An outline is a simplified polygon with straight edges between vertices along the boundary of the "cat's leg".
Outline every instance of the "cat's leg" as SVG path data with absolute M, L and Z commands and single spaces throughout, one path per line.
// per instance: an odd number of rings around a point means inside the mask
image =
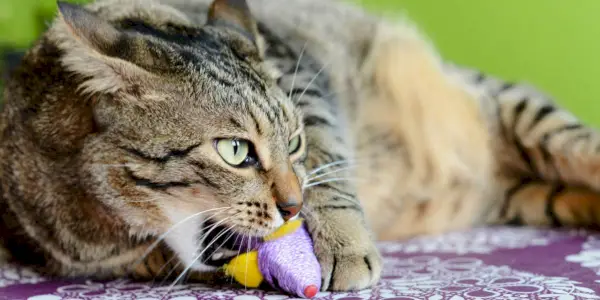
M 364 213 L 356 195 L 355 189 L 350 183 L 338 182 L 326 182 L 335 176 L 329 176 L 316 179 L 324 183 L 313 182 L 308 184 L 317 184 L 305 190 L 305 215 L 314 243 L 316 253 L 321 265 L 323 278 L 323 289 L 339 291 L 362 289 L 373 285 L 379 280 L 382 270 L 381 258 L 374 242 L 374 237 L 367 225 Z M 326 143 L 318 138 L 313 140 L 309 146 L 313 146 L 310 156 L 311 164 L 315 168 L 337 161 L 344 161 L 347 157 L 336 155 L 336 149 L 328 149 L 323 147 Z M 350 172 L 337 172 L 336 176 L 349 177 Z M 326 171 L 328 172 L 335 171 L 335 167 Z M 328 159 L 333 157 L 337 159 Z
M 304 55 L 302 69 L 294 75 L 295 68 L 291 65 L 289 73 L 280 78 L 279 83 L 284 90 L 289 90 L 298 107 L 303 111 L 307 151 L 304 163 L 307 173 L 303 180 L 304 206 L 301 213 L 306 222 L 314 242 L 315 252 L 321 264 L 323 282 L 322 289 L 340 291 L 359 289 L 371 286 L 379 280 L 382 270 L 381 258 L 374 242 L 374 238 L 366 224 L 364 213 L 356 194 L 356 187 L 348 167 L 353 157 L 353 151 L 348 140 L 351 131 L 342 120 L 343 111 L 336 96 L 329 90 L 328 79 L 324 73 L 319 71 L 320 65 L 308 62 L 308 57 Z
M 128 275 L 135 279 L 142 280 L 163 280 L 165 281 L 169 279 L 174 280 L 180 273 L 184 267 L 170 250 L 167 247 L 160 245 L 149 245 L 155 248 L 147 248 L 142 255 L 133 262 L 129 264 Z
M 442 62 L 435 51 L 413 27 L 401 24 L 397 25 L 382 23 L 373 37 L 370 48 L 360 70 L 362 86 L 356 121 L 360 129 L 357 137 L 359 157 L 368 163 L 359 165 L 358 177 L 369 181 L 360 185 L 359 195 L 367 212 L 370 223 L 381 239 L 398 239 L 420 234 L 439 233 L 444 231 L 469 227 L 478 222 L 475 217 L 482 208 L 486 193 L 493 178 L 493 158 L 488 128 L 475 94 L 467 91 L 462 81 L 453 78 L 445 73 Z
M 351 172 L 353 165 L 382 159 L 382 155 L 370 155 L 374 151 L 362 151 L 370 156 L 360 158 L 355 145 L 350 145 L 349 136 L 354 136 L 354 144 L 369 139 L 369 134 L 361 135 L 356 129 L 376 123 L 397 135 L 410 161 L 406 166 L 398 166 L 401 172 L 411 174 L 403 178 L 388 170 L 380 171 L 398 180 L 392 186 L 382 187 L 380 182 L 378 190 L 397 189 L 391 196 L 392 203 L 372 193 L 361 194 L 363 203 L 369 204 L 372 218 L 380 217 L 406 198 L 410 190 L 425 198 L 447 199 L 447 191 L 458 185 L 475 187 L 467 193 L 475 194 L 491 179 L 492 161 L 487 129 L 475 97 L 463 90 L 463 86 L 445 75 L 441 61 L 421 36 L 411 27 L 405 24 L 394 25 L 382 22 L 370 38 L 369 45 L 354 79 L 358 87 L 350 87 L 356 92 L 347 99 L 327 99 L 318 88 L 319 77 L 305 94 L 302 88 L 298 89 L 303 96 L 298 105 L 304 112 L 308 149 L 307 166 L 309 170 L 337 163 L 324 170 L 328 175 L 315 174 L 320 178 L 306 182 L 310 186 L 305 192 L 308 222 L 315 241 L 316 251 L 323 266 L 324 286 L 337 290 L 355 289 L 371 285 L 379 278 L 381 271 L 380 260 L 365 222 L 364 211 L 357 198 L 357 187 L 370 175 L 365 172 Z M 340 117 L 343 111 L 356 112 L 345 125 Z M 383 155 L 391 160 L 388 166 L 398 165 L 393 161 L 402 160 L 401 155 Z M 410 225 L 404 229 L 408 232 L 420 230 Z M 388 219 L 390 226 L 396 222 L 393 217 Z M 356 97 L 357 103 L 352 103 L 351 97 Z
M 323 289 L 341 291 L 367 288 L 378 281 L 382 270 L 381 258 L 375 246 L 374 239 L 366 224 L 364 213 L 356 194 L 356 188 L 349 171 L 344 169 L 350 164 L 352 156 L 341 125 L 330 100 L 318 96 L 313 91 L 301 99 L 299 104 L 305 107 L 304 111 L 305 129 L 308 152 L 305 165 L 309 172 L 323 167 L 322 171 L 309 175 L 304 181 L 305 188 L 304 192 L 305 202 L 304 214 L 315 245 L 315 251 L 321 264 L 323 279 Z
M 598 227 L 600 221 L 600 132 L 584 124 L 573 115 L 560 107 L 545 95 L 526 85 L 511 84 L 480 74 L 464 78 L 471 84 L 484 90 L 490 96 L 482 97 L 482 105 L 487 111 L 493 132 L 495 155 L 498 165 L 498 187 L 504 194 L 498 209 L 490 215 L 490 221 L 494 222 L 546 226 L 559 226 Z
M 500 187 L 504 192 L 501 205 L 488 216 L 488 223 L 495 224 L 526 225 L 544 227 L 553 227 L 600 228 L 600 194 L 589 188 L 578 186 L 570 186 L 560 182 L 550 182 L 523 177 L 515 177 L 511 179 L 507 178 L 499 179 Z

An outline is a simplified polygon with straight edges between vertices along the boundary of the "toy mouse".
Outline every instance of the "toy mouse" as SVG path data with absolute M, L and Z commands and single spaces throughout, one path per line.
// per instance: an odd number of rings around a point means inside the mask
M 321 272 L 320 265 L 314 253 L 312 241 L 300 218 L 286 223 L 273 233 L 265 238 L 263 242 L 259 243 L 255 250 L 234 257 L 224 268 L 226 274 L 232 277 L 241 284 L 247 287 L 256 288 L 265 280 L 273 287 L 298 297 L 311 298 L 317 294 L 321 287 Z

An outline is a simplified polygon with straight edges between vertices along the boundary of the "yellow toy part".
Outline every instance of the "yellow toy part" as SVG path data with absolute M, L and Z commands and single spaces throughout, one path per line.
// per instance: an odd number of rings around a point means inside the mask
M 262 282 L 264 278 L 260 272 L 258 262 L 258 251 L 252 251 L 237 256 L 232 259 L 229 264 L 225 265 L 224 269 L 227 276 L 231 276 L 239 283 L 246 287 L 253 288 L 257 288 Z
M 277 239 L 294 232 L 299 228 L 301 227 L 303 220 L 299 218 L 294 220 L 285 223 L 274 232 L 269 235 L 265 236 L 264 239 L 265 241 L 269 241 Z

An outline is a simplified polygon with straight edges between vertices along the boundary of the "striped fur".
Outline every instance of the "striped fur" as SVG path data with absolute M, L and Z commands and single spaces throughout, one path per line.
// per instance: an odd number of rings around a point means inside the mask
M 502 206 L 495 217 L 497 222 L 508 222 L 525 225 L 598 227 L 600 219 L 597 214 L 598 208 L 598 185 L 594 159 L 600 146 L 600 140 L 595 129 L 584 124 L 573 115 L 559 106 L 548 96 L 528 85 L 505 82 L 465 69 L 463 73 L 467 80 L 487 92 L 491 96 L 484 99 L 488 101 L 487 108 L 491 114 L 490 120 L 496 129 L 494 135 L 495 155 L 498 159 L 500 170 L 498 177 L 505 196 L 502 200 Z
M 534 89 L 521 84 L 509 84 L 483 74 L 443 62 L 426 38 L 410 22 L 381 19 L 349 4 L 332 0 L 251 0 L 249 11 L 242 0 L 207 0 L 101 0 L 82 9 L 65 10 L 28 53 L 7 83 L 6 102 L 0 117 L 0 231 L 3 245 L 14 259 L 48 275 L 110 277 L 130 275 L 144 279 L 169 280 L 213 280 L 223 259 L 237 253 L 241 235 L 264 236 L 285 221 L 278 202 L 297 191 L 304 204 L 300 215 L 306 219 L 323 272 L 324 290 L 351 290 L 373 286 L 381 277 L 382 261 L 374 243 L 376 239 L 397 239 L 487 224 L 596 227 L 600 221 L 595 163 L 599 139 L 596 133 Z M 237 169 L 222 160 L 214 147 L 219 139 L 233 136 L 253 142 L 253 158 Z M 298 151 L 290 154 L 289 140 L 296 135 L 303 139 Z

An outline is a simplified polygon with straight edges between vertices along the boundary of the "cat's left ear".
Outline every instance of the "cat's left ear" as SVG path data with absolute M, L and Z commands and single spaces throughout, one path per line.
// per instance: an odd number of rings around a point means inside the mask
M 65 68 L 82 79 L 81 87 L 85 94 L 113 94 L 127 90 L 133 86 L 139 86 L 146 82 L 155 82 L 157 77 L 145 68 L 154 62 L 160 60 L 148 55 L 139 55 L 140 51 L 147 49 L 136 44 L 139 40 L 125 34 L 112 24 L 84 7 L 66 2 L 58 1 L 58 17 L 50 31 L 51 36 L 57 41 L 58 47 L 63 51 L 60 61 Z M 138 59 L 141 57 L 147 60 Z
M 112 50 L 122 37 L 121 32 L 108 22 L 99 18 L 82 7 L 68 2 L 58 1 L 57 3 L 59 15 L 67 26 L 70 34 L 92 50 L 96 51 L 103 55 L 105 55 Z
M 259 46 L 257 23 L 252 14 L 246 0 L 214 0 L 209 9 L 207 25 L 218 27 L 223 27 L 235 30 L 250 40 L 255 46 Z

